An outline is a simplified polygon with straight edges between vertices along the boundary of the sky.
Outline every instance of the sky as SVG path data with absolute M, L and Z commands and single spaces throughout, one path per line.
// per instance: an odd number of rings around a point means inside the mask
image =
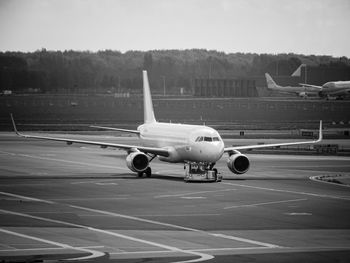
M 124 52 L 131 50 L 180 49 L 190 49 L 195 48 L 222 51 L 226 53 L 287 53 L 341 56 L 350 57 L 350 0 L 0 0 L 0 51 L 34 51 L 44 48 L 48 50 L 86 50 L 95 51 L 109 49 Z

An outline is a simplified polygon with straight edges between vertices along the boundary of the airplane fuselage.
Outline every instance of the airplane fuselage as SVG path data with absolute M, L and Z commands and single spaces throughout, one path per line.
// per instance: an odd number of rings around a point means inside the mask
M 322 87 L 325 89 L 343 89 L 350 88 L 350 81 L 331 81 L 333 82 L 328 82 L 323 85 Z
M 219 134 L 216 130 L 206 126 L 194 125 L 178 124 L 155 122 L 150 123 L 146 123 L 138 127 L 140 133 L 139 137 L 143 146 L 164 148 L 168 149 L 170 153 L 169 157 L 159 157 L 160 160 L 168 162 L 203 162 L 214 163 L 221 158 L 224 152 L 224 144 Z
M 330 96 L 334 96 L 341 97 L 350 95 L 350 81 L 332 81 L 334 82 L 329 82 L 325 83 L 322 87 L 322 90 L 319 95 L 322 97 Z

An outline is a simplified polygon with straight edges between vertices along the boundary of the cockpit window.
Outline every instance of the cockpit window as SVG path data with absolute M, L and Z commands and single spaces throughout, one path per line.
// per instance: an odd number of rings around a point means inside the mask
M 201 141 L 210 142 L 215 142 L 220 141 L 219 137 L 210 137 L 200 136 L 196 138 L 195 142 L 203 142 Z

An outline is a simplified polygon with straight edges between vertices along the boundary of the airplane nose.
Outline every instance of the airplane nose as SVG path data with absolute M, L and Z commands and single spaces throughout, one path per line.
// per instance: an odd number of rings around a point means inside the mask
M 211 162 L 215 162 L 221 158 L 224 152 L 224 146 L 222 142 L 212 145 L 210 153 L 210 156 Z

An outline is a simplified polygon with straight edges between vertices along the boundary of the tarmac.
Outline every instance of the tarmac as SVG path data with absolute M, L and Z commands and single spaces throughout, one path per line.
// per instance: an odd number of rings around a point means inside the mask
M 236 176 L 227 169 L 225 156 L 216 164 L 225 179 L 220 183 L 185 183 L 183 165 L 163 163 L 156 160 L 151 162 L 153 178 L 139 178 L 126 167 L 125 161 L 126 153 L 118 150 L 78 145 L 67 146 L 63 143 L 24 139 L 9 133 L 0 133 L 0 262 L 29 262 L 39 260 L 54 262 L 62 259 L 79 262 L 278 262 L 350 262 L 350 187 L 309 179 L 315 176 L 332 176 L 341 175 L 348 179 L 350 172 L 350 158 L 342 156 L 320 156 L 247 154 L 251 162 L 251 167 L 247 174 Z M 135 138 L 106 136 L 84 135 L 81 139 L 119 142 L 136 144 Z M 226 145 L 231 145 L 232 141 L 225 141 Z

